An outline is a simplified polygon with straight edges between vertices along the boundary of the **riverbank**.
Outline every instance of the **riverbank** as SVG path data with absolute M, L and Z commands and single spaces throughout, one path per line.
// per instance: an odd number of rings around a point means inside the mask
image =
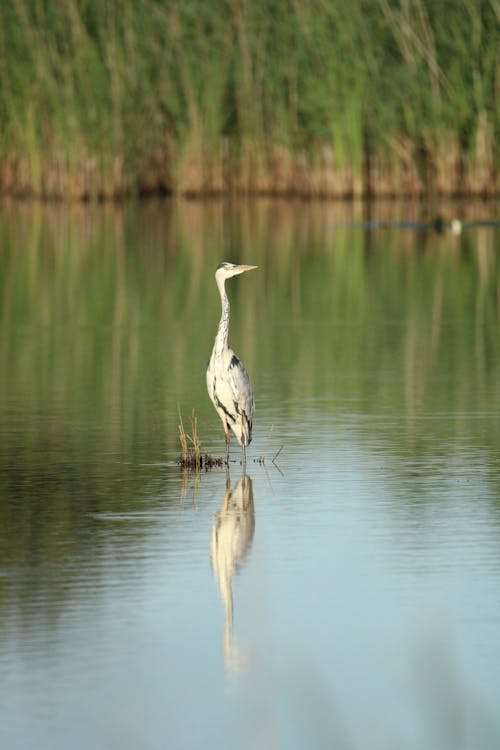
M 0 195 L 74 199 L 106 199 L 154 193 L 194 196 L 229 194 L 343 198 L 357 197 L 492 196 L 500 194 L 498 71 L 497 45 L 500 23 L 492 3 L 460 0 L 447 7 L 426 0 L 412 0 L 399 8 L 385 0 L 354 0 L 346 14 L 339 0 L 304 7 L 293 0 L 259 3 L 188 0 L 183 3 L 124 0 L 119 6 L 95 1 L 27 4 L 21 0 L 0 7 Z

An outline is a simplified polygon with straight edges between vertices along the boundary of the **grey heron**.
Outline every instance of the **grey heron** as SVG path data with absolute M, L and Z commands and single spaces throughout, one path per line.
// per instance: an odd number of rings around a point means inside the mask
M 243 449 L 243 463 L 246 463 L 246 446 L 251 442 L 254 401 L 250 380 L 245 367 L 228 344 L 230 306 L 225 287 L 226 279 L 258 267 L 250 265 L 239 265 L 228 262 L 221 262 L 216 270 L 215 277 L 222 304 L 222 313 L 212 353 L 208 365 L 206 375 L 208 393 L 223 424 L 226 442 L 226 463 L 229 457 L 230 429 L 232 430 Z

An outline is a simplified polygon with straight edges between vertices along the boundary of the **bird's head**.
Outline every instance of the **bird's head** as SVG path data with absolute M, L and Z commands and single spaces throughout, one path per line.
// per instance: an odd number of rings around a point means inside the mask
M 234 264 L 230 262 L 223 262 L 218 265 L 216 272 L 216 279 L 225 280 L 239 274 L 244 273 L 242 272 L 253 270 L 257 268 L 257 266 L 251 265 L 242 265 Z

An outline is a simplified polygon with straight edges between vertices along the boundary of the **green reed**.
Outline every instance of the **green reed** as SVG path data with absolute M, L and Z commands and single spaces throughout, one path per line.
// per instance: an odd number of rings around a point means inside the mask
M 334 195 L 439 192 L 493 193 L 497 187 L 498 153 L 494 146 L 499 127 L 498 76 L 498 18 L 492 0 L 458 0 L 454 3 L 436 3 L 429 0 L 354 0 L 347 7 L 339 0 L 311 3 L 283 0 L 253 3 L 248 0 L 184 0 L 125 0 L 103 3 L 97 1 L 13 0 L 0 6 L 0 190 L 7 193 L 92 198 L 162 190 L 190 194 L 226 191 Z

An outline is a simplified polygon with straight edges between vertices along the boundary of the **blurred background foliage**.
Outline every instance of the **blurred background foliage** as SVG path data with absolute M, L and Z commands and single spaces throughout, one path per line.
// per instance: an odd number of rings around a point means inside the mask
M 500 13 L 497 0 L 459 0 L 451 2 L 424 0 L 354 0 L 347 6 L 339 0 L 320 2 L 289 0 L 184 0 L 114 0 L 104 3 L 93 0 L 13 0 L 0 7 L 0 189 L 6 193 L 89 198 L 155 191 L 203 194 L 225 191 L 319 195 L 455 193 L 495 194 L 498 187 Z

